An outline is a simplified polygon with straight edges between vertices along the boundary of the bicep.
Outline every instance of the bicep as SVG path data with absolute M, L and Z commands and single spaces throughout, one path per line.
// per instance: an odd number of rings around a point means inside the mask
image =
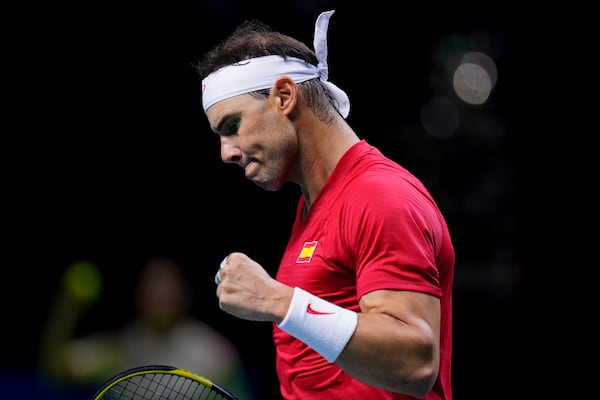
M 361 313 L 370 313 L 385 314 L 408 326 L 429 331 L 433 336 L 439 342 L 441 311 L 440 301 L 437 297 L 424 293 L 413 291 L 389 290 L 377 290 L 366 294 L 360 300 Z
M 345 350 L 336 362 L 343 369 L 354 377 L 372 385 L 389 390 L 421 397 L 430 390 L 438 373 L 439 361 L 440 302 L 438 298 L 421 292 L 412 291 L 378 290 L 364 295 L 360 301 L 361 311 L 358 316 L 358 324 L 353 336 Z

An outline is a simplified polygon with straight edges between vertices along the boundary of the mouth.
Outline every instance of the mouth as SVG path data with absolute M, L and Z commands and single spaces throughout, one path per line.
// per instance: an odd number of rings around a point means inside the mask
M 250 161 L 245 165 L 243 167 L 246 178 L 251 179 L 258 174 L 258 170 L 261 166 L 256 162 Z

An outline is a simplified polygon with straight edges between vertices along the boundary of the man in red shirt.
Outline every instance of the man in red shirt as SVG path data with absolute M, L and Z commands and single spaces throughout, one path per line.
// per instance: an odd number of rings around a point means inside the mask
M 349 112 L 349 96 L 328 80 L 326 32 L 333 11 L 326 11 L 317 18 L 313 51 L 297 40 L 274 31 L 258 21 L 245 21 L 221 44 L 210 50 L 196 66 L 202 81 L 202 104 L 212 130 L 219 135 L 222 161 L 242 166 L 246 177 L 265 190 L 276 191 L 289 181 L 299 185 L 301 192 L 291 236 L 274 279 L 262 266 L 239 251 L 224 258 L 215 278 L 220 306 L 224 311 L 243 319 L 272 322 L 280 391 L 285 400 L 338 399 L 452 399 L 451 378 L 452 339 L 452 291 L 455 253 L 447 225 L 432 196 L 415 176 L 360 138 L 345 120 Z

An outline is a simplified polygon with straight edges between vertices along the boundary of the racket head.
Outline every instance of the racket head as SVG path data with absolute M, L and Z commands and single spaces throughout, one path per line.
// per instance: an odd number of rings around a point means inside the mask
M 146 365 L 129 369 L 119 373 L 108 379 L 97 391 L 94 395 L 93 400 L 238 400 L 234 395 L 224 388 L 208 379 L 186 370 L 166 365 Z

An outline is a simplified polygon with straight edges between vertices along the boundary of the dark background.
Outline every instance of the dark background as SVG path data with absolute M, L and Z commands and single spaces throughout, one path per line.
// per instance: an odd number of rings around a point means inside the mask
M 516 384 L 524 382 L 536 332 L 532 320 L 531 276 L 538 266 L 527 249 L 527 233 L 536 222 L 530 163 L 535 126 L 531 123 L 541 111 L 538 72 L 544 42 L 553 35 L 542 22 L 501 7 L 458 5 L 406 7 L 385 2 L 287 1 L 254 3 L 198 0 L 178 3 L 103 3 L 30 5 L 14 12 L 17 22 L 8 38 L 11 55 L 5 62 L 14 74 L 6 75 L 14 94 L 6 111 L 14 122 L 5 127 L 3 138 L 3 226 L 5 312 L 3 325 L 2 372 L 5 381 L 20 380 L 36 368 L 37 350 L 46 317 L 65 267 L 78 259 L 92 260 L 106 276 L 103 298 L 79 328 L 82 334 L 103 327 L 115 327 L 132 315 L 128 296 L 143 259 L 156 253 L 174 256 L 186 269 L 197 290 L 196 312 L 236 342 L 264 398 L 275 399 L 278 394 L 269 324 L 237 320 L 219 311 L 212 277 L 224 255 L 237 249 L 248 253 L 274 274 L 289 232 L 299 191 L 291 185 L 276 193 L 266 193 L 245 179 L 239 169 L 220 162 L 218 138 L 210 131 L 203 112 L 193 62 L 246 18 L 257 18 L 311 45 L 317 13 L 335 7 L 329 30 L 330 80 L 348 92 L 353 107 L 348 121 L 360 135 L 418 175 L 434 194 L 447 218 L 454 238 L 457 255 L 454 316 L 454 394 L 457 399 L 510 397 Z M 476 28 L 490 33 L 490 44 L 498 71 L 498 81 L 488 102 L 478 107 L 458 103 L 461 124 L 451 137 L 435 139 L 420 126 L 420 110 L 446 83 L 437 82 L 440 50 L 465 47 L 466 37 Z

